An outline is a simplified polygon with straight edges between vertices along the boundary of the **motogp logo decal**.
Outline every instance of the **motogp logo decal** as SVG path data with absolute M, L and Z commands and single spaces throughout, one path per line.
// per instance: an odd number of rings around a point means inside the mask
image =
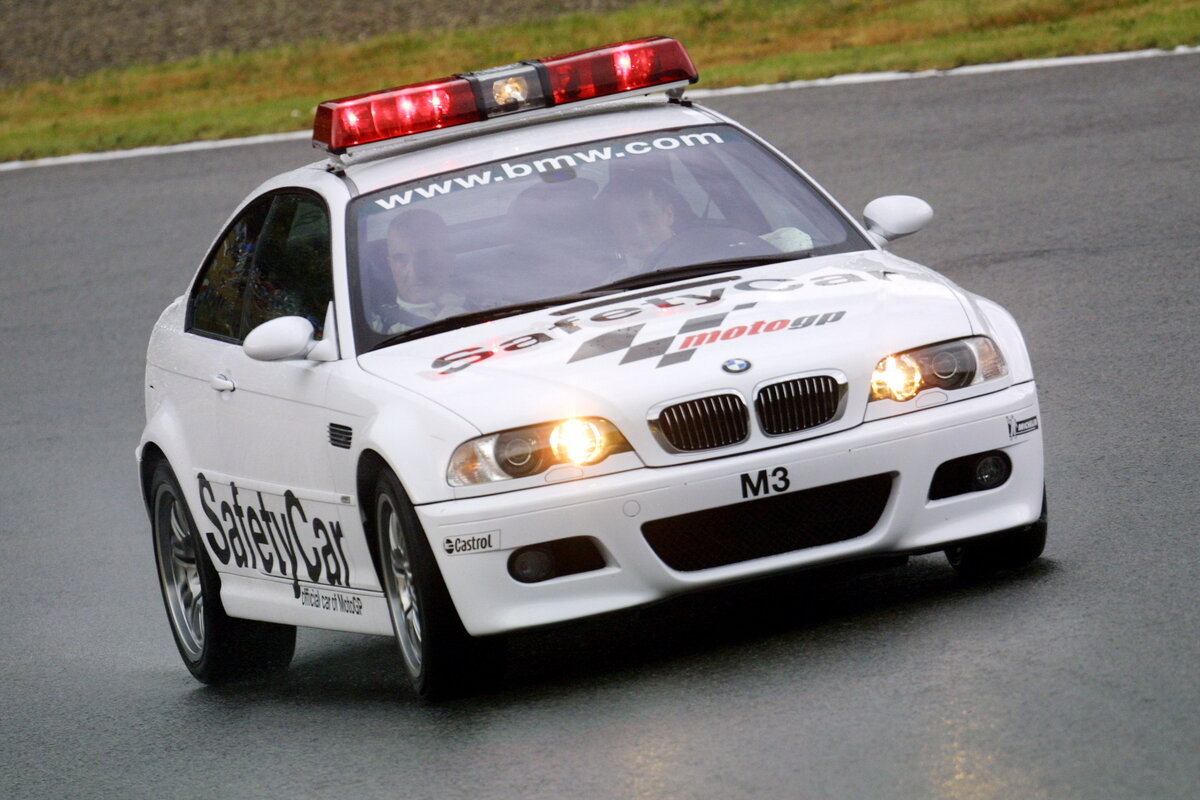
M 578 314 L 600 308 L 606 309 L 588 317 L 589 321 L 602 323 L 635 317 L 654 310 L 684 309 L 717 304 L 725 298 L 727 289 L 740 293 L 789 292 L 804 288 L 805 282 L 790 278 L 764 278 L 745 280 L 736 275 L 673 287 L 674 292 L 709 287 L 716 283 L 736 283 L 684 294 L 665 295 L 659 290 L 604 300 L 552 312 L 558 319 L 543 329 L 509 339 L 491 347 L 471 347 L 449 353 L 433 360 L 431 367 L 443 376 L 451 375 L 499 354 L 523 351 L 560 338 L 574 336 L 583 330 Z M 792 319 L 759 320 L 747 325 L 722 326 L 730 313 L 756 307 L 755 301 L 735 305 L 731 310 L 686 319 L 674 335 L 634 344 L 645 324 L 641 323 L 606 332 L 581 343 L 566 363 L 572 363 L 603 355 L 623 351 L 622 365 L 648 359 L 657 359 L 657 368 L 688 362 L 700 346 L 743 337 L 838 322 L 847 312 L 837 311 L 806 315 Z M 841 273 L 817 276 L 807 284 L 815 287 L 836 286 L 866 280 L 858 274 Z M 676 340 L 685 336 L 676 348 Z
M 701 346 L 762 333 L 772 333 L 784 330 L 792 330 L 837 322 L 845 316 L 845 310 L 806 315 L 793 319 L 759 320 L 750 324 L 722 327 L 729 312 L 714 314 L 686 321 L 675 335 L 636 344 L 632 343 L 644 325 L 637 325 L 605 333 L 583 343 L 570 359 L 568 363 L 616 352 L 625 351 L 620 364 L 626 364 L 645 359 L 657 358 L 657 368 L 688 362 Z M 677 348 L 673 347 L 680 336 L 685 336 Z M 748 306 L 738 306 L 735 311 Z

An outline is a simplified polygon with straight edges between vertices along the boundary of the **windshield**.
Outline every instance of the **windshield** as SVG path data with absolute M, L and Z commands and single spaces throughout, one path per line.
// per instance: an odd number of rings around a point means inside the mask
M 357 198 L 350 207 L 351 259 L 356 331 L 361 351 L 429 333 L 486 320 L 490 309 L 505 314 L 568 301 L 571 296 L 601 294 L 641 285 L 670 280 L 685 268 L 718 270 L 812 255 L 868 249 L 869 245 L 832 206 L 786 164 L 734 127 L 719 125 L 660 131 L 584 144 L 476 166 L 393 187 Z

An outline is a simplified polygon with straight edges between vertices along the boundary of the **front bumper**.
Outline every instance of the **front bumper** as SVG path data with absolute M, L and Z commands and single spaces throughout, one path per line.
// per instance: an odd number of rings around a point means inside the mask
M 477 636 L 558 622 L 648 603 L 678 593 L 752 577 L 869 556 L 935 550 L 955 542 L 1033 522 L 1040 515 L 1043 492 L 1043 453 L 1040 427 L 1018 430 L 1013 422 L 1039 417 L 1035 383 L 1028 382 L 972 399 L 868 423 L 827 436 L 754 452 L 661 468 L 646 468 L 544 487 L 418 506 L 417 511 L 465 628 Z M 879 520 L 869 531 L 854 538 L 732 564 L 685 572 L 671 569 L 656 556 L 641 532 L 644 522 L 746 502 L 744 476 L 781 468 L 786 469 L 788 493 L 879 474 L 892 475 L 891 490 Z M 508 574 L 508 557 L 516 548 L 571 536 L 594 538 L 607 562 L 604 568 L 530 584 L 518 582 Z M 992 450 L 1003 450 L 1012 461 L 1012 476 L 998 488 L 930 501 L 929 484 L 938 466 L 954 458 Z M 449 537 L 487 537 L 500 549 L 447 555 L 443 543 Z

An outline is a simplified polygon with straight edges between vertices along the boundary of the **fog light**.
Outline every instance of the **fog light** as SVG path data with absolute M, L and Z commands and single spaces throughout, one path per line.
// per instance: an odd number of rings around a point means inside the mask
M 520 549 L 514 552 L 509 560 L 508 569 L 513 578 L 524 583 L 533 583 L 547 580 L 555 576 L 555 564 L 552 555 L 544 549 L 530 547 Z
M 1008 479 L 1011 470 L 1010 463 L 1007 457 L 1000 453 L 990 453 L 979 458 L 974 467 L 973 474 L 974 487 L 979 490 L 985 490 L 995 488 L 1003 484 Z

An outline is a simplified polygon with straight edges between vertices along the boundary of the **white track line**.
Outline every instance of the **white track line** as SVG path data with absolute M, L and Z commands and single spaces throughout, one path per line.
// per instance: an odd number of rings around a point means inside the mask
M 299 140 L 311 138 L 311 130 L 300 131 L 212 141 L 198 141 L 173 145 L 144 147 L 126 150 L 82 154 L 0 163 L 0 172 L 36 167 L 86 163 L 205 150 L 210 150 L 256 144 Z
M 952 77 L 1066 66 L 1072 66 L 1114 62 L 1177 55 L 1200 54 L 1200 46 L 1180 46 L 1171 50 L 1151 49 L 1147 50 L 1080 56 L 1073 56 L 964 66 L 946 70 L 929 70 L 918 72 L 885 72 L 846 74 L 820 79 L 806 80 L 742 87 L 689 90 L 687 96 L 695 99 L 802 88 L 859 84 L 942 77 Z
M 1063 57 L 966 66 L 945 70 L 930 70 L 918 72 L 882 72 L 839 75 L 827 78 L 728 88 L 688 90 L 688 97 L 698 99 L 806 88 L 886 82 L 937 77 L 953 77 L 1054 67 L 1096 64 L 1168 56 L 1200 53 L 1200 46 L 1180 46 L 1170 50 L 1155 49 L 1094 55 Z M 312 137 L 309 130 L 212 141 L 199 141 L 174 145 L 145 147 L 126 150 L 82 154 L 0 163 L 0 172 L 39 167 L 98 162 L 149 156 L 218 149 L 257 144 L 303 140 Z

